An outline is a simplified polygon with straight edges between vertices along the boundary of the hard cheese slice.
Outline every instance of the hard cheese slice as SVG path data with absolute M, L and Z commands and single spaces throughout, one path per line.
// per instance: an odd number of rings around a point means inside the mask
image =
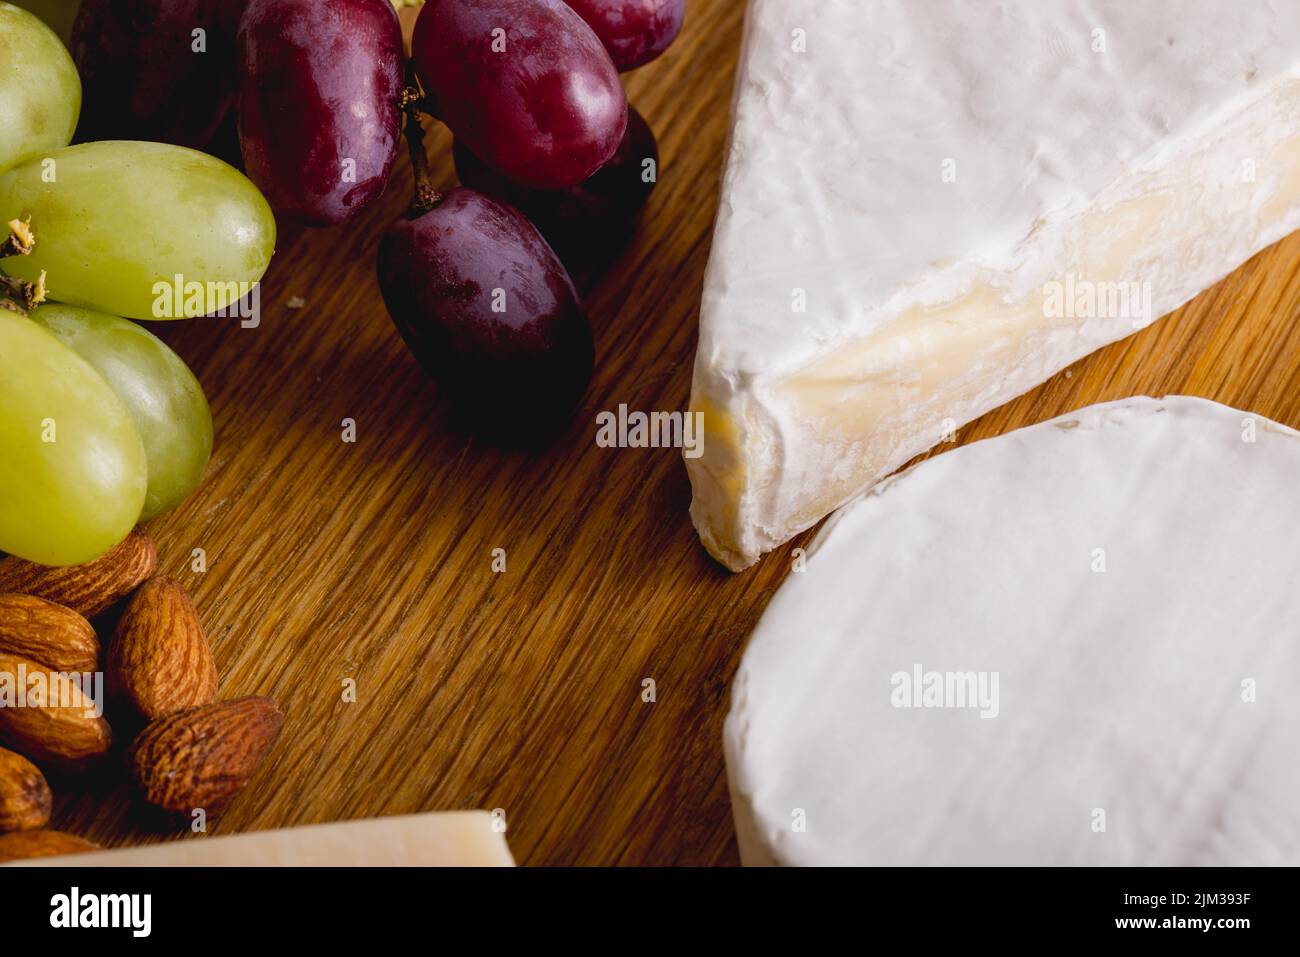
M 401 816 L 256 832 L 225 837 L 195 838 L 179 842 L 17 862 L 14 866 L 95 866 L 118 867 L 235 866 L 514 866 L 504 833 L 497 829 L 493 816 L 484 810 Z
M 1300 864 L 1300 696 L 1293 692 L 1300 662 L 1300 432 L 1199 398 L 1167 398 L 1104 404 L 931 459 L 877 487 L 820 532 L 804 572 L 791 574 L 763 615 L 736 676 L 724 731 L 728 771 L 742 858 L 748 864 L 1015 864 L 1082 865 Z
M 703 300 L 691 407 L 704 415 L 703 456 L 687 459 L 693 490 L 692 517 L 709 552 L 736 571 L 815 522 L 960 426 L 1032 387 L 1092 350 L 1129 334 L 1177 307 L 1300 222 L 1300 4 L 1273 0 L 1138 2 L 1131 0 L 1003 0 L 997 4 L 941 0 L 751 0 L 737 84 L 733 134 Z

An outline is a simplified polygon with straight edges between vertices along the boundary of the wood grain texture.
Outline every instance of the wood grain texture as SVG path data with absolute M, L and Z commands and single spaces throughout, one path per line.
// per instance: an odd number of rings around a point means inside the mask
M 218 833 L 435 809 L 503 808 L 516 859 L 527 864 L 737 864 L 721 745 L 727 690 L 747 634 L 789 567 L 780 551 L 738 577 L 723 572 L 699 547 L 688 518 L 689 488 L 679 455 L 670 451 L 597 448 L 594 415 L 624 402 L 635 409 L 684 409 L 688 398 L 699 299 L 711 235 L 744 4 L 737 0 L 691 0 L 684 34 L 665 57 L 626 78 L 631 98 L 658 133 L 662 156 L 661 181 L 636 239 L 589 288 L 588 304 L 598 344 L 598 370 L 582 411 L 569 433 L 542 454 L 501 451 L 456 433 L 433 387 L 404 349 L 376 293 L 373 258 L 379 233 L 406 205 L 410 180 L 403 165 L 382 203 L 355 226 L 284 239 L 264 285 L 262 325 L 250 331 L 226 320 L 177 323 L 162 332 L 205 383 L 216 419 L 216 451 L 203 487 L 182 509 L 153 524 L 163 570 L 190 587 L 217 659 L 223 697 L 272 694 L 288 714 L 283 736 L 247 791 L 214 829 Z M 1138 394 L 1186 393 L 1220 400 L 1300 427 L 1300 237 L 1292 235 L 1170 318 L 1077 364 L 1040 388 L 962 430 L 961 442 L 985 438 L 1096 402 Z M 112 846 L 160 839 L 144 829 L 121 774 L 61 787 L 53 826 Z M 441 131 L 430 137 L 437 180 L 452 183 L 448 137 Z M 190 571 L 191 549 L 207 551 L 207 573 Z M 507 550 L 507 572 L 491 572 L 493 548 Z M 356 420 L 357 442 L 340 441 L 344 418 Z M 340 700 L 344 679 L 357 681 L 357 703 Z M 654 704 L 640 697 L 646 677 L 657 684 Z

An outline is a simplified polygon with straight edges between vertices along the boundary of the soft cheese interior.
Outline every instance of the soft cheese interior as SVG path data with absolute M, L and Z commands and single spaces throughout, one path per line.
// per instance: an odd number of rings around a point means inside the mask
M 1172 397 L 1106 403 L 930 459 L 883 483 L 835 517 L 815 538 L 803 573 L 789 575 L 754 630 L 733 685 L 725 736 L 727 766 L 742 858 L 747 864 L 1294 865 L 1300 862 L 1300 701 L 1291 689 L 1300 664 L 1295 622 L 1300 621 L 1300 432 L 1206 400 Z
M 693 489 L 692 517 L 709 552 L 736 571 L 815 522 L 969 421 L 1035 386 L 1090 351 L 1130 334 L 1187 301 L 1258 251 L 1300 226 L 1300 4 L 1289 0 L 1153 0 L 1004 0 L 998 3 L 897 0 L 751 0 L 736 91 L 734 128 L 703 301 L 691 408 L 704 414 L 703 456 L 687 460 Z

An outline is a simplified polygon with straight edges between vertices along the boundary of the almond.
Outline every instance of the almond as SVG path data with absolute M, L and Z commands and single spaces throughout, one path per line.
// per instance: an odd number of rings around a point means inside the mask
M 133 744 L 129 758 L 132 774 L 146 801 L 166 811 L 185 815 L 200 807 L 211 814 L 220 811 L 244 788 L 281 732 L 284 719 L 274 700 L 266 697 L 249 697 L 201 706 L 162 717 L 144 729 Z
M 48 823 L 52 806 L 52 793 L 43 775 L 33 764 L 15 752 L 0 747 L 0 833 L 30 830 L 42 828 Z
M 182 586 L 173 579 L 160 575 L 149 579 L 133 595 L 120 620 L 107 655 L 107 677 L 109 693 L 116 699 L 126 701 L 148 722 L 170 713 L 210 703 L 216 698 L 217 674 L 209 646 L 191 600 Z
M 100 650 L 94 630 L 86 619 L 75 611 L 34 595 L 0 594 L 0 654 L 11 654 L 30 659 L 58 671 L 75 672 L 92 672 L 97 670 Z
M 0 835 L 0 863 L 19 860 L 40 858 L 82 853 L 99 850 L 98 845 L 78 837 L 63 832 L 50 830 L 32 830 Z
M 124 540 L 100 558 L 82 565 L 61 567 L 43 566 L 10 556 L 0 560 L 0 593 L 21 593 L 41 597 L 76 611 L 89 619 L 101 614 L 153 573 L 157 564 L 156 550 L 152 539 L 142 527 L 136 527 Z
M 68 768 L 105 754 L 111 745 L 111 733 L 107 722 L 97 714 L 94 700 L 70 677 L 31 660 L 17 656 L 0 654 L 0 741 L 35 762 Z

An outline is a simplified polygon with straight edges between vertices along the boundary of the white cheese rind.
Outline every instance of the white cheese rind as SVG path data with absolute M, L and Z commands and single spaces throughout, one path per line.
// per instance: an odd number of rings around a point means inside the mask
M 790 574 L 753 633 L 735 680 L 724 734 L 729 780 L 743 861 L 748 864 L 982 864 L 1105 865 L 1300 864 L 1300 697 L 1291 691 L 1300 670 L 1300 493 L 1300 432 L 1206 400 L 1172 397 L 1106 403 L 933 458 L 891 479 L 839 514 L 816 538 L 805 572 Z M 997 715 L 983 719 L 976 708 L 897 707 L 895 677 L 916 670 L 998 675 Z
M 691 406 L 705 415 L 704 455 L 687 461 L 693 488 L 692 517 L 709 552 L 733 570 L 741 569 L 939 441 L 942 435 L 1038 384 L 1082 356 L 1167 314 L 1300 223 L 1300 4 L 1271 0 L 1134 4 L 1128 0 L 1010 0 L 996 5 L 937 0 L 751 0 L 736 94 L 735 123 L 703 302 Z M 1135 284 L 1149 297 L 1139 315 L 1097 307 L 1090 315 L 1050 316 L 1047 289 L 1072 281 Z
M 171 843 L 17 862 L 13 866 L 99 867 L 214 867 L 237 866 L 280 867 L 388 866 L 514 866 L 505 836 L 490 813 L 483 811 L 459 811 L 400 816 L 255 832 L 222 837 L 194 838 Z

